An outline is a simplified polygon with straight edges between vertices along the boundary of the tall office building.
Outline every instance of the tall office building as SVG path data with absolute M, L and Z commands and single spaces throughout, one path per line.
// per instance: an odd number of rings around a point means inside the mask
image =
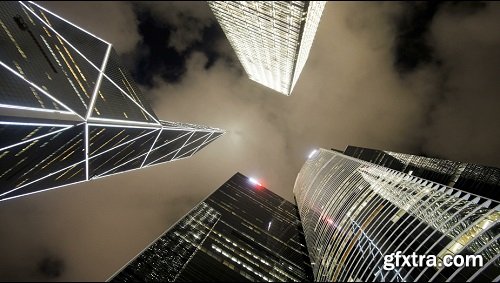
M 307 60 L 318 25 L 326 2 L 322 1 L 209 1 L 209 5 L 250 79 L 279 92 L 286 95 L 290 95 Z
M 297 177 L 294 190 L 313 270 L 315 281 L 468 281 L 498 281 L 500 277 L 500 222 L 500 205 L 497 201 L 434 182 L 406 173 L 368 162 L 334 151 L 321 149 L 310 155 Z M 469 266 L 440 267 L 430 262 L 408 264 L 400 259 L 399 265 L 394 258 L 397 251 L 404 255 L 434 255 L 437 264 L 443 264 L 445 257 L 459 255 L 477 257 L 469 262 Z
M 0 67 L 2 74 L 0 78 L 0 201 L 95 178 L 191 156 L 223 133 L 218 129 L 188 124 L 161 121 L 156 116 L 127 71 L 120 65 L 118 56 L 110 44 L 33 3 L 25 2 L 0 2 Z
M 199 204 L 184 217 L 114 276 L 110 281 L 229 281 L 233 282 L 250 281 L 312 281 L 312 273 L 296 206 L 273 193 L 251 179 L 237 173 L 223 185 Z
M 394 152 L 351 146 L 349 146 L 345 149 L 344 154 L 373 163 L 442 184 L 500 201 L 500 169 L 498 168 L 448 160 Z

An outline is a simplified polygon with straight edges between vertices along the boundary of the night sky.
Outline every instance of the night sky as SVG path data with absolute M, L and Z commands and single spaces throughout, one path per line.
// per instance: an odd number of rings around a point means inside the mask
M 0 280 L 73 281 L 104 281 L 130 260 L 174 222 L 238 171 L 257 178 L 269 189 L 290 200 L 296 175 L 311 150 L 317 147 L 344 149 L 348 144 L 450 159 L 500 167 L 500 13 L 500 3 L 455 2 L 451 3 L 397 2 L 369 3 L 333 2 L 327 3 L 306 65 L 291 96 L 286 97 L 249 80 L 205 2 L 133 2 L 41 2 L 43 6 L 112 43 L 143 90 L 158 116 L 164 120 L 195 123 L 225 129 L 228 133 L 191 158 L 0 203 Z

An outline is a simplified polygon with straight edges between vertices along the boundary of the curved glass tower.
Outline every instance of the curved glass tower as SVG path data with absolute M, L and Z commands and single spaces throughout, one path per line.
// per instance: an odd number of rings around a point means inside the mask
M 500 231 L 500 205 L 496 201 L 430 181 L 329 150 L 320 149 L 310 156 L 298 175 L 294 190 L 316 282 L 317 281 L 472 281 L 494 281 L 499 279 Z M 469 256 L 469 263 L 462 266 L 441 267 L 448 256 Z M 420 261 L 420 256 L 433 255 L 436 262 Z M 413 255 L 418 256 L 413 263 Z

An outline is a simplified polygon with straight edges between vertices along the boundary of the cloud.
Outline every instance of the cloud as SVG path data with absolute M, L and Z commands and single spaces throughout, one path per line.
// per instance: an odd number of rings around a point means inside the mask
M 500 25 L 500 3 L 489 3 L 485 6 L 464 5 L 458 4 L 446 4 L 439 12 L 432 24 L 431 31 L 431 40 L 436 53 L 442 63 L 440 71 L 445 79 L 442 83 L 441 90 L 442 99 L 431 114 L 431 123 L 426 134 L 425 149 L 433 154 L 456 160 L 495 166 L 500 166 L 500 130 L 498 126 L 500 103 L 499 99 L 500 83 L 498 76 L 500 72 L 500 37 L 494 32 Z
M 296 175 L 313 147 L 342 149 L 348 144 L 415 153 L 423 151 L 448 158 L 494 164 L 499 155 L 498 98 L 499 44 L 496 30 L 499 24 L 498 3 L 488 3 L 486 7 L 472 9 L 446 4 L 434 17 L 423 37 L 441 63 L 420 64 L 402 77 L 394 63 L 397 34 L 396 20 L 404 14 L 406 4 L 390 2 L 376 3 L 330 2 L 326 6 L 308 61 L 292 95 L 289 98 L 250 81 L 244 73 L 226 39 L 213 42 L 220 56 L 207 68 L 210 56 L 202 52 L 186 53 L 186 72 L 175 85 L 157 75 L 152 88 L 145 88 L 146 95 L 155 98 L 154 108 L 160 119 L 195 123 L 227 129 L 227 133 L 191 158 L 75 185 L 0 204 L 0 222 L 6 233 L 0 233 L 0 279 L 36 280 L 40 278 L 38 263 L 49 254 L 64 260 L 64 269 L 54 281 L 102 281 L 121 267 L 196 204 L 222 184 L 237 171 L 259 178 L 265 186 L 289 200 L 293 199 L 292 190 Z M 205 3 L 185 5 L 162 3 L 156 8 L 150 3 L 147 9 L 156 11 L 155 17 L 165 17 L 162 21 L 181 29 L 187 14 L 196 19 L 193 37 L 168 43 L 182 51 L 199 39 L 197 32 L 214 20 Z M 84 3 L 92 12 L 83 13 L 79 17 L 92 19 L 88 24 L 100 27 L 103 38 L 124 37 L 114 22 L 102 20 L 114 4 L 130 10 L 130 4 Z M 133 14 L 122 22 L 128 31 L 137 31 Z M 75 10 L 64 4 L 67 9 L 58 12 L 69 18 Z
M 54 279 L 60 277 L 61 275 L 65 270 L 65 263 L 60 258 L 56 257 L 47 256 L 40 260 L 38 264 L 38 269 L 42 276 L 48 279 Z
M 168 41 L 168 46 L 176 49 L 180 54 L 188 48 L 192 46 L 193 44 L 202 40 L 203 32 L 205 28 L 215 23 L 214 19 L 208 6 L 205 2 L 182 1 L 160 2 L 137 2 L 138 7 L 150 11 L 156 20 L 167 24 L 171 27 L 169 40 Z
M 133 51 L 140 38 L 137 27 L 137 20 L 131 2 L 123 2 L 101 1 L 97 2 L 83 1 L 73 1 L 69 2 L 55 1 L 57 2 L 48 1 L 46 2 L 37 2 L 42 6 L 59 15 L 63 15 L 65 19 L 85 29 L 110 43 L 112 43 L 117 52 L 122 54 Z
M 204 171 L 205 175 L 228 175 L 237 171 L 262 178 L 271 190 L 291 200 L 294 180 L 308 153 L 313 147 L 342 148 L 349 144 L 360 145 L 406 151 L 417 149 L 422 137 L 415 129 L 424 124 L 426 108 L 429 102 L 426 96 L 409 87 L 410 82 L 402 81 L 392 65 L 392 49 L 395 38 L 393 17 L 402 11 L 398 3 L 374 4 L 337 3 L 327 5 L 310 57 L 291 97 L 286 97 L 249 80 L 236 61 L 220 59 L 209 69 L 205 68 L 208 57 L 202 53 L 192 53 L 187 62 L 185 75 L 179 83 L 170 84 L 158 78 L 155 87 L 145 92 L 155 100 L 154 108 L 159 117 L 170 120 L 196 123 L 220 127 L 227 130 L 227 134 L 207 150 L 213 158 L 197 164 L 194 170 Z M 422 81 L 431 79 L 424 76 L 412 79 L 420 85 Z M 210 164 L 214 162 L 224 164 L 217 167 L 220 172 L 214 171 Z M 225 47 L 221 46 L 221 52 L 228 51 Z
M 483 68 L 475 58 L 469 59 L 466 67 L 460 58 L 488 53 L 498 59 L 498 50 L 492 29 L 483 32 L 484 38 L 479 35 L 468 36 L 472 49 L 475 42 L 482 42 L 475 50 L 446 55 L 449 48 L 456 48 L 462 30 L 468 28 L 449 23 L 457 35 L 447 41 L 445 36 L 439 38 L 444 42 L 450 42 L 448 48 L 433 39 L 437 28 L 446 18 L 446 12 L 439 12 L 431 23 L 431 34 L 425 33 L 421 37 L 430 39 L 428 44 L 437 54 L 442 65 L 427 60 L 402 76 L 397 66 L 393 64 L 398 41 L 396 20 L 407 13 L 404 3 L 336 3 L 327 5 L 314 42 L 310 57 L 291 97 L 282 96 L 249 80 L 237 61 L 220 59 L 209 69 L 205 68 L 207 57 L 201 53 L 192 53 L 186 65 L 186 73 L 180 83 L 170 84 L 158 79 L 154 88 L 146 92 L 155 99 L 154 107 L 159 116 L 169 119 L 215 126 L 226 129 L 228 133 L 209 150 L 214 159 L 226 165 L 217 167 L 222 172 L 208 171 L 218 174 L 240 171 L 245 174 L 256 174 L 264 179 L 270 189 L 291 200 L 294 179 L 308 153 L 313 147 L 336 148 L 342 149 L 349 144 L 412 153 L 426 152 L 432 155 L 458 160 L 491 163 L 496 155 L 478 154 L 485 147 L 496 153 L 498 131 L 493 129 L 498 101 L 494 94 L 500 88 L 493 76 L 498 73 L 498 64 L 493 60 Z M 477 17 L 476 21 L 462 23 L 471 27 L 496 26 L 495 14 L 482 16 L 480 10 L 468 17 Z M 449 85 L 455 81 L 477 89 L 475 96 L 461 95 L 461 90 Z M 481 128 L 480 123 L 485 126 L 482 134 L 468 135 L 468 131 Z M 198 170 L 206 170 L 210 165 L 209 161 L 198 163 Z M 468 105 L 478 105 L 477 109 L 487 109 L 483 112 L 467 110 Z M 464 97 L 454 105 L 449 96 Z M 485 97 L 481 102 L 466 101 L 479 97 Z M 221 52 L 235 52 L 222 45 Z M 474 74 L 478 68 L 482 70 L 477 80 Z M 455 64 L 459 64 L 462 69 L 452 68 Z M 231 160 L 222 162 L 223 157 Z
M 395 27 L 393 19 L 401 13 L 400 3 L 365 3 L 361 5 L 354 3 L 336 3 L 336 5 L 328 5 L 325 10 L 309 60 L 293 94 L 296 100 L 292 125 L 296 125 L 294 130 L 308 131 L 312 140 L 317 140 L 318 144 L 328 148 L 333 146 L 341 149 L 350 144 L 406 150 L 416 147 L 420 138 L 419 133 L 413 130 L 422 124 L 426 102 L 426 96 L 421 96 L 413 89 L 408 87 L 407 82 L 401 80 L 393 65 L 393 50 L 395 42 Z
M 239 171 L 263 178 L 265 182 L 278 181 L 282 176 L 280 172 L 288 170 L 290 174 L 294 174 L 295 168 L 291 168 L 287 163 L 288 157 L 285 151 L 287 138 L 284 134 L 285 130 L 284 118 L 277 115 L 273 111 L 281 112 L 282 105 L 278 102 L 285 98 L 248 80 L 239 69 L 226 60 L 219 60 L 209 69 L 204 68 L 208 59 L 204 54 L 196 52 L 191 55 L 186 64 L 187 73 L 179 84 L 169 84 L 161 80 L 147 93 L 155 98 L 155 112 L 160 116 L 169 120 L 195 123 L 213 126 L 225 129 L 228 133 L 206 149 L 210 158 L 206 158 L 191 170 L 202 171 L 204 175 L 230 176 Z M 202 184 L 195 184 L 194 190 L 199 190 Z M 262 163 L 268 161 L 268 167 Z M 213 163 L 219 164 L 214 168 Z

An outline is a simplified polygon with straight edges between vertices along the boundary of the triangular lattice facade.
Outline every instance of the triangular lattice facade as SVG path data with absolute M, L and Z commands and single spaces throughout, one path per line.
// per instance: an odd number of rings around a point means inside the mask
M 111 44 L 101 39 L 31 2 L 1 2 L 0 10 L 0 122 L 0 201 L 126 171 L 189 157 L 223 134 L 223 130 L 195 125 L 160 121 L 144 98 L 129 73 L 121 65 L 118 57 Z

